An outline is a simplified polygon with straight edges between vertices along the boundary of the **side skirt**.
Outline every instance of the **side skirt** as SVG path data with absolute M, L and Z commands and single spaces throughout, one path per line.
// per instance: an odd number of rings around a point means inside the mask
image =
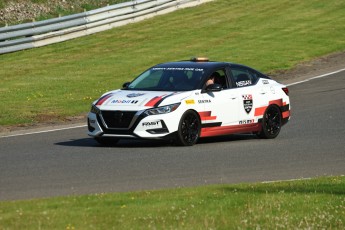
M 256 123 L 252 124 L 234 125 L 229 126 L 209 127 L 202 128 L 201 131 L 200 137 L 207 137 L 216 136 L 233 134 L 238 133 L 253 133 L 258 132 L 260 131 L 262 126 L 261 123 Z

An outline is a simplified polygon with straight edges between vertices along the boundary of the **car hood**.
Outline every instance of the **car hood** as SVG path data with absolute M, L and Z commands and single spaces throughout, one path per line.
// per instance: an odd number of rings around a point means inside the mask
M 102 110 L 141 110 L 171 104 L 178 103 L 182 100 L 190 96 L 193 93 L 190 91 L 186 92 L 156 91 L 141 91 L 121 90 L 117 90 L 105 94 L 99 99 L 95 103 L 96 106 Z

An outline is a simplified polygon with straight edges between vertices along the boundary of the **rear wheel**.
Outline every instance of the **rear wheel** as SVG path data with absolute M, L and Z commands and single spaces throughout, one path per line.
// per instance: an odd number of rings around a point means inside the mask
M 185 146 L 191 146 L 195 144 L 198 140 L 200 135 L 201 125 L 200 119 L 196 112 L 190 110 L 184 113 L 179 123 L 178 131 L 177 133 L 176 142 L 178 145 Z
M 120 140 L 116 138 L 106 137 L 96 137 L 94 138 L 100 145 L 105 146 L 109 146 L 117 144 L 117 142 Z
M 277 137 L 281 129 L 282 121 L 280 108 L 275 105 L 270 105 L 266 110 L 263 117 L 262 124 L 262 128 L 260 132 L 258 134 L 259 137 L 267 139 L 272 139 Z

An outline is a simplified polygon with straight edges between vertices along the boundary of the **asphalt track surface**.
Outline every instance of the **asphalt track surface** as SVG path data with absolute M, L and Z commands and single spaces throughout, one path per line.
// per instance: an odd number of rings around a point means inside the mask
M 328 175 L 345 175 L 345 124 L 344 120 L 345 90 L 345 70 L 333 75 L 290 86 L 290 97 L 292 105 L 292 117 L 289 123 L 283 127 L 279 136 L 273 140 L 262 140 L 250 135 L 235 135 L 204 139 L 192 147 L 176 147 L 164 142 L 128 140 L 121 140 L 117 146 L 109 147 L 101 147 L 86 135 L 86 127 L 49 132 L 0 138 L 0 200 L 14 200 L 80 194 L 119 192 L 181 187 L 200 186 L 207 184 L 257 182 L 296 179 Z

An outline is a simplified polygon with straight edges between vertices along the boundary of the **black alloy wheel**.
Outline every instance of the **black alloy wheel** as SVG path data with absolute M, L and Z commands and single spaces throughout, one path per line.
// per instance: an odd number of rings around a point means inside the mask
M 191 146 L 195 144 L 198 140 L 200 136 L 201 124 L 199 116 L 193 111 L 189 110 L 184 113 L 180 121 L 176 139 L 177 144 L 183 146 Z
M 282 119 L 281 112 L 278 106 L 274 105 L 270 105 L 266 110 L 263 117 L 262 125 L 262 129 L 259 134 L 259 137 L 267 139 L 272 139 L 277 137 L 281 129 L 282 123 Z

